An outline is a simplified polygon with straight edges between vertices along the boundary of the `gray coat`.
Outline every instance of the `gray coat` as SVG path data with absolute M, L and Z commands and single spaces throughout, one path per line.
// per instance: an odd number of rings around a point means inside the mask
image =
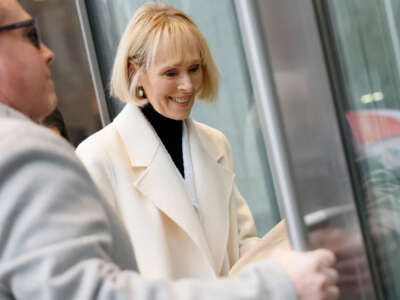
M 73 300 L 94 299 L 155 299 L 217 299 L 221 300 L 296 299 L 293 288 L 279 267 L 273 261 L 251 266 L 241 274 L 238 279 L 220 279 L 211 281 L 183 280 L 174 282 L 160 281 L 144 281 L 138 273 L 128 236 L 111 209 L 99 194 L 87 173 L 73 152 L 72 147 L 48 130 L 38 126 L 18 112 L 0 104 L 0 299 L 23 299 L 30 300 L 69 299 Z

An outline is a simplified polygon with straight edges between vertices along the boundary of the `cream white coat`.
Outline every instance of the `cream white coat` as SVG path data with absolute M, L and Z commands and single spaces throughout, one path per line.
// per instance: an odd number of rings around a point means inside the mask
M 81 143 L 76 151 L 99 188 L 121 217 L 129 233 L 141 274 L 150 279 L 174 279 L 187 277 L 208 278 L 227 275 L 234 263 L 257 241 L 253 219 L 248 207 L 234 183 L 232 153 L 227 139 L 221 132 L 190 119 L 186 120 L 196 193 L 199 202 L 201 219 L 194 208 L 186 190 L 183 180 L 165 148 L 152 127 L 138 108 L 133 104 L 127 104 L 113 122 Z

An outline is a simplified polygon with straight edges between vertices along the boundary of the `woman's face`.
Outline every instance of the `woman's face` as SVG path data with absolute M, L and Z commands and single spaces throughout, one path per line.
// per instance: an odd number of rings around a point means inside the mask
M 177 120 L 183 120 L 189 117 L 195 98 L 196 94 L 202 86 L 203 80 L 203 73 L 201 63 L 200 54 L 196 51 L 189 51 L 180 59 L 175 59 L 168 57 L 164 51 L 158 51 L 156 56 L 154 65 L 139 78 L 139 86 L 142 86 L 149 101 L 156 111 L 165 117 Z

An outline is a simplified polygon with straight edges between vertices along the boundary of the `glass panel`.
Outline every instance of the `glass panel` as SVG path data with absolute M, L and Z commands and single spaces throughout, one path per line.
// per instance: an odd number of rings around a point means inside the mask
M 325 22 L 333 34 L 327 41 L 326 47 L 332 67 L 332 78 L 337 91 L 336 101 L 344 139 L 348 148 L 349 164 L 353 170 L 354 178 L 353 186 L 356 192 L 358 213 L 364 228 L 364 239 L 370 242 L 369 250 L 371 267 L 375 267 L 378 275 L 375 279 L 375 286 L 382 292 L 381 299 L 400 299 L 400 252 L 398 251 L 400 238 L 400 100 L 400 85 L 399 81 L 400 61 L 399 26 L 400 0 L 335 0 L 333 1 L 323 1 L 326 13 Z
M 73 1 L 57 0 L 34 1 L 28 0 L 20 0 L 21 4 L 37 19 L 44 42 L 55 54 L 55 59 L 51 65 L 52 75 L 59 100 L 58 106 L 64 118 L 66 126 L 70 135 L 72 143 L 76 146 L 84 139 L 101 128 L 100 119 L 92 83 L 90 76 L 89 68 L 85 54 L 80 27 L 75 7 Z M 57 24 L 57 30 L 54 30 L 54 24 Z
M 237 183 L 241 192 L 248 203 L 256 221 L 258 234 L 262 235 L 278 222 L 280 217 L 276 201 L 264 143 L 260 129 L 259 122 L 244 56 L 233 4 L 231 0 L 205 1 L 177 0 L 167 2 L 189 14 L 198 25 L 208 40 L 212 52 L 221 73 L 221 84 L 220 93 L 216 104 L 206 104 L 198 101 L 192 113 L 193 119 L 205 123 L 222 131 L 230 141 L 233 150 Z M 136 9 L 146 1 L 98 0 L 86 1 L 95 42 L 100 64 L 104 83 L 109 81 L 110 70 L 117 45 L 124 28 Z M 109 98 L 109 106 L 113 106 L 111 120 L 121 108 L 121 104 Z

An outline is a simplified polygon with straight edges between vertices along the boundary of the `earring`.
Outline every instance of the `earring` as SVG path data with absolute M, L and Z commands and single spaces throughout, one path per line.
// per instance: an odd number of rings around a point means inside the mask
M 137 90 L 137 92 L 138 98 L 142 98 L 143 100 L 144 96 L 144 91 L 142 87 L 138 87 Z

